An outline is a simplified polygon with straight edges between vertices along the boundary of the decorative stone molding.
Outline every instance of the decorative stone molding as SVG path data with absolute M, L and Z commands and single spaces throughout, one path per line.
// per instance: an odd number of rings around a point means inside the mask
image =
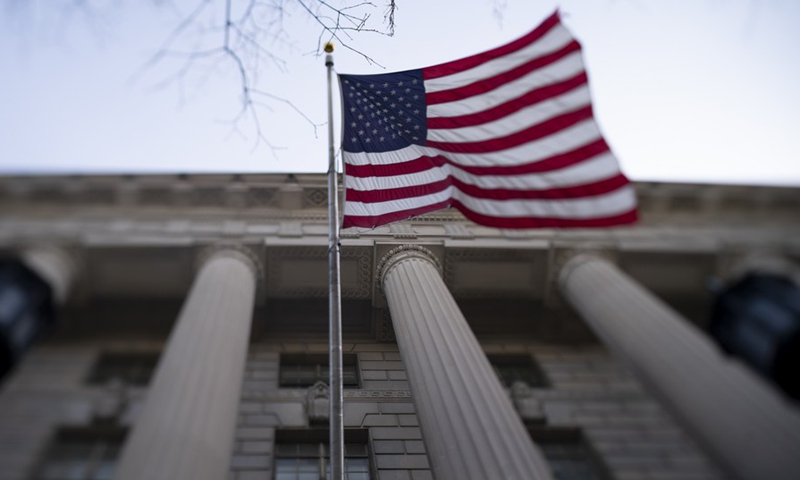
M 94 422 L 99 423 L 118 423 L 123 417 L 127 409 L 130 402 L 127 385 L 121 379 L 115 378 L 106 384 L 102 394 L 93 405 L 93 410 L 92 414 Z
M 374 316 L 377 325 L 376 330 L 376 340 L 383 343 L 396 343 L 396 337 L 393 326 L 390 313 L 387 307 L 377 310 Z
M 303 206 L 307 208 L 312 208 L 321 207 L 327 205 L 328 197 L 326 189 L 318 188 L 308 188 L 304 190 L 303 195 L 304 197 Z
M 428 249 L 420 245 L 412 244 L 405 244 L 392 249 L 382 257 L 376 269 L 376 273 L 375 280 L 380 290 L 383 290 L 383 281 L 390 270 L 400 262 L 411 259 L 421 259 L 432 263 L 441 276 L 443 272 L 442 265 L 433 253 Z
M 390 224 L 389 228 L 393 238 L 400 239 L 413 239 L 417 238 L 417 234 L 411 225 L 405 224 Z
M 473 239 L 474 235 L 464 224 L 456 223 L 446 223 L 442 226 L 444 226 L 445 231 L 451 238 L 458 239 Z
M 238 259 L 248 266 L 253 273 L 257 281 L 263 281 L 265 277 L 264 271 L 260 260 L 256 254 L 249 248 L 241 244 L 234 242 L 221 242 L 205 248 L 200 252 L 195 263 L 195 270 L 199 270 L 203 265 L 213 257 L 219 256 Z
M 309 424 L 320 423 L 328 423 L 329 417 L 330 394 L 328 385 L 322 381 L 318 381 L 308 389 L 306 399 L 306 409 L 307 419 Z

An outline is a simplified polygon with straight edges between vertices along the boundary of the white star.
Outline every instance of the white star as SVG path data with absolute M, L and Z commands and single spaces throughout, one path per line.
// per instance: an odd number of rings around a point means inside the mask
M 401 87 L 403 86 L 403 82 L 401 80 L 399 83 L 398 81 L 398 86 L 402 86 Z
M 382 136 L 378 138 L 380 139 L 379 140 L 382 142 L 384 142 L 385 138 L 386 137 Z
M 356 143 L 358 139 L 357 137 L 352 137 L 351 140 L 354 143 Z
M 411 89 L 410 88 L 406 88 L 405 91 L 406 93 L 410 93 L 411 91 Z
M 373 135 L 375 135 L 379 132 L 378 131 L 377 129 L 373 129 L 372 132 Z
M 363 129 L 358 131 L 359 136 L 363 136 L 365 132 Z

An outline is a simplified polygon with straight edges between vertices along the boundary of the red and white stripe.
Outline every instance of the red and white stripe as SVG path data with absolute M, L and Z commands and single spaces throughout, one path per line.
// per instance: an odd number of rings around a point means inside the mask
M 561 23 L 557 11 L 529 34 L 509 44 L 481 54 L 422 70 L 426 94 L 428 130 L 425 146 L 413 145 L 396 151 L 377 153 L 344 153 L 346 197 L 343 226 L 374 227 L 453 206 L 476 223 L 499 228 L 596 227 L 625 224 L 636 221 L 636 201 L 634 193 L 594 121 L 580 45 Z

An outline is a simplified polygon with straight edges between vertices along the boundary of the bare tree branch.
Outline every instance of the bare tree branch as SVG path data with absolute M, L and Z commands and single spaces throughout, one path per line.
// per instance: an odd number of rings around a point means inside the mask
M 177 13 L 179 21 L 162 42 L 157 51 L 132 74 L 131 81 L 138 82 L 158 68 L 169 67 L 173 71 L 145 88 L 150 91 L 162 89 L 174 84 L 179 91 L 179 104 L 183 104 L 188 77 L 199 78 L 198 89 L 213 73 L 235 73 L 239 86 L 238 98 L 239 108 L 228 122 L 236 134 L 244 135 L 243 126 L 254 132 L 254 149 L 263 143 L 274 151 L 278 148 L 269 141 L 262 116 L 272 113 L 272 105 L 286 105 L 308 124 L 316 136 L 322 124 L 311 119 L 289 99 L 271 92 L 269 72 L 285 72 L 287 68 L 286 55 L 299 52 L 297 42 L 286 28 L 287 22 L 297 11 L 316 23 L 319 33 L 312 54 L 319 56 L 325 43 L 335 40 L 338 46 L 356 53 L 369 63 L 379 65 L 369 54 L 352 46 L 356 35 L 392 35 L 395 27 L 396 0 L 387 0 L 383 14 L 383 21 L 372 22 L 372 15 L 378 7 L 369 0 L 183 0 L 150 0 L 152 5 Z M 106 0 L 48 0 L 62 7 L 68 25 L 74 15 L 88 18 L 88 27 L 99 33 L 98 4 L 108 4 Z M 24 8 L 25 0 L 1 0 L 10 8 Z M 116 5 L 123 0 L 107 0 Z

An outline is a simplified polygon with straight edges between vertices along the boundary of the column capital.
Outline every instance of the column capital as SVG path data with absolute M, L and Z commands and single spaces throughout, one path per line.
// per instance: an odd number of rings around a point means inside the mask
M 554 245 L 551 251 L 550 263 L 545 301 L 546 305 L 554 308 L 561 305 L 560 286 L 575 267 L 591 260 L 602 259 L 616 265 L 618 258 L 616 247 L 606 244 L 593 244 L 586 244 Z
M 206 247 L 200 250 L 195 263 L 195 269 L 198 270 L 206 263 L 213 258 L 222 257 L 233 258 L 239 260 L 243 263 L 250 269 L 257 281 L 263 281 L 265 276 L 261 261 L 256 254 L 251 248 L 235 242 L 221 242 Z
M 65 303 L 71 292 L 75 290 L 75 286 L 79 279 L 85 272 L 84 262 L 77 249 L 73 247 L 56 245 L 48 243 L 35 243 L 19 249 L 19 254 L 23 262 L 51 285 L 56 303 L 61 304 Z
M 576 268 L 586 263 L 594 261 L 605 261 L 612 264 L 616 264 L 616 257 L 612 252 L 605 250 L 574 250 L 569 252 L 564 252 L 559 258 L 558 255 L 554 266 L 556 282 L 560 285 L 565 282 Z
M 433 265 L 441 277 L 443 271 L 441 263 L 432 251 L 420 245 L 414 244 L 405 244 L 392 249 L 381 258 L 376 269 L 376 281 L 380 290 L 383 290 L 383 283 L 386 276 L 390 270 L 401 262 L 411 259 L 421 259 L 427 261 Z

